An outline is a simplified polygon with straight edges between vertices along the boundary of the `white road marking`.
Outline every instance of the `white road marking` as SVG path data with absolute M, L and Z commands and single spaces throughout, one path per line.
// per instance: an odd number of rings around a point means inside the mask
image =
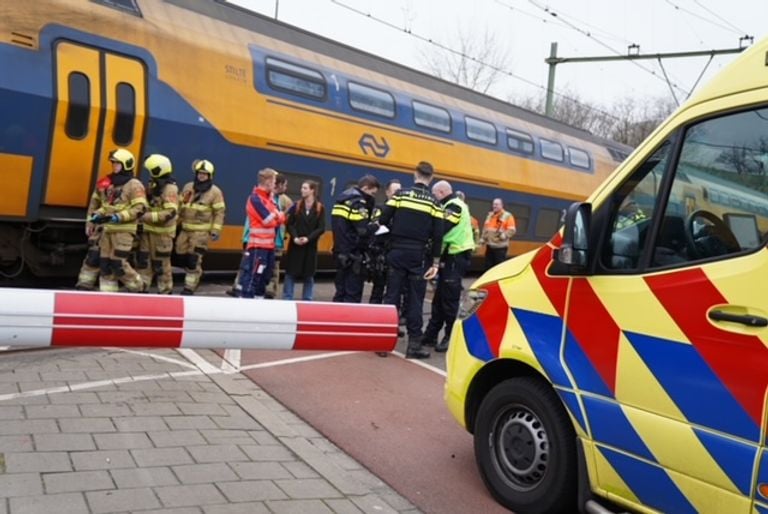
M 308 356 L 280 360 L 244 366 L 240 368 L 240 371 L 245 371 L 255 369 L 267 368 L 272 367 L 323 359 L 333 358 L 360 352 L 348 351 L 344 351 L 342 352 L 334 352 Z
M 187 361 L 183 360 L 175 359 L 153 353 L 126 349 L 120 348 L 108 348 L 111 350 L 115 350 L 120 351 L 126 353 L 133 354 L 167 362 L 175 364 L 184 367 L 192 369 L 199 369 L 194 365 Z
M 187 348 L 177 348 L 176 350 L 196 366 L 201 371 L 206 375 L 213 374 L 217 374 L 223 372 L 218 368 L 217 368 L 198 354 L 195 350 Z
M 241 366 L 241 353 L 242 353 L 240 349 L 226 349 L 223 356 L 222 363 L 220 369 L 226 372 L 233 373 L 239 371 Z

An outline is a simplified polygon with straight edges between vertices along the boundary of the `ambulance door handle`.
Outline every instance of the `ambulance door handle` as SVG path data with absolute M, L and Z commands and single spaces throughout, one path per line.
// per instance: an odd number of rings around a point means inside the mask
M 768 319 L 759 316 L 747 315 L 740 315 L 717 310 L 712 310 L 709 314 L 709 318 L 714 321 L 722 321 L 738 323 L 753 327 L 764 327 L 768 326 Z

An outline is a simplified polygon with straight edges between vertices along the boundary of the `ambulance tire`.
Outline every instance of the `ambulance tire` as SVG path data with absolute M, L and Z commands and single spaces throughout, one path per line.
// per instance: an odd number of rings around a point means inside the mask
M 518 514 L 533 513 L 541 514 L 550 513 L 579 512 L 576 504 L 577 486 L 577 461 L 576 438 L 569 417 L 551 386 L 542 380 L 531 377 L 521 377 L 507 380 L 494 387 L 481 403 L 474 427 L 475 456 L 484 482 L 497 501 Z

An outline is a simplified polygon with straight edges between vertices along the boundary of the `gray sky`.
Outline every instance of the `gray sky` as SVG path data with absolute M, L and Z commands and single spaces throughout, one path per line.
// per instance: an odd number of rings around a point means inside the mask
M 628 45 L 638 43 L 642 54 L 738 48 L 740 36 L 751 35 L 757 41 L 768 34 L 768 0 L 385 0 L 234 0 L 237 4 L 274 18 L 277 5 L 278 18 L 282 21 L 408 66 L 423 69 L 422 53 L 440 52 L 438 48 L 405 33 L 406 28 L 416 35 L 436 41 L 447 47 L 458 48 L 456 32 L 483 34 L 487 29 L 508 53 L 509 72 L 517 77 L 505 76 L 491 93 L 504 99 L 542 94 L 549 70 L 543 59 L 549 55 L 551 42 L 557 41 L 559 56 L 580 57 L 626 54 Z M 583 100 L 601 105 L 610 105 L 616 100 L 629 96 L 644 98 L 672 97 L 657 60 L 634 61 L 648 70 L 655 72 L 656 76 L 630 62 L 612 62 L 558 65 L 555 90 L 574 93 Z M 676 85 L 675 92 L 679 101 L 684 99 L 709 61 L 709 57 L 663 60 L 664 69 Z M 700 85 L 735 58 L 735 53 L 713 58 L 701 80 Z M 352 8 L 391 24 L 394 28 L 355 12 Z

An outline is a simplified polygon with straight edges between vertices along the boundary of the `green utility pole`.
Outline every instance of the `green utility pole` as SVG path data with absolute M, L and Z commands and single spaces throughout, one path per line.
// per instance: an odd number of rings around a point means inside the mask
M 661 59 L 668 58 L 675 58 L 705 56 L 710 56 L 710 61 L 716 55 L 738 53 L 742 52 L 747 46 L 741 46 L 737 48 L 697 51 L 648 54 L 630 53 L 627 55 L 619 55 L 588 57 L 557 57 L 557 42 L 551 42 L 550 57 L 544 60 L 549 66 L 545 114 L 546 116 L 551 117 L 553 110 L 553 102 L 555 75 L 555 65 L 567 63 L 611 61 L 651 59 L 657 59 L 661 65 Z M 745 36 L 739 41 L 751 40 L 751 37 Z M 630 45 L 629 49 L 640 49 L 635 45 Z M 700 79 L 706 69 L 706 66 L 699 77 Z M 662 65 L 662 70 L 666 76 L 666 72 Z

